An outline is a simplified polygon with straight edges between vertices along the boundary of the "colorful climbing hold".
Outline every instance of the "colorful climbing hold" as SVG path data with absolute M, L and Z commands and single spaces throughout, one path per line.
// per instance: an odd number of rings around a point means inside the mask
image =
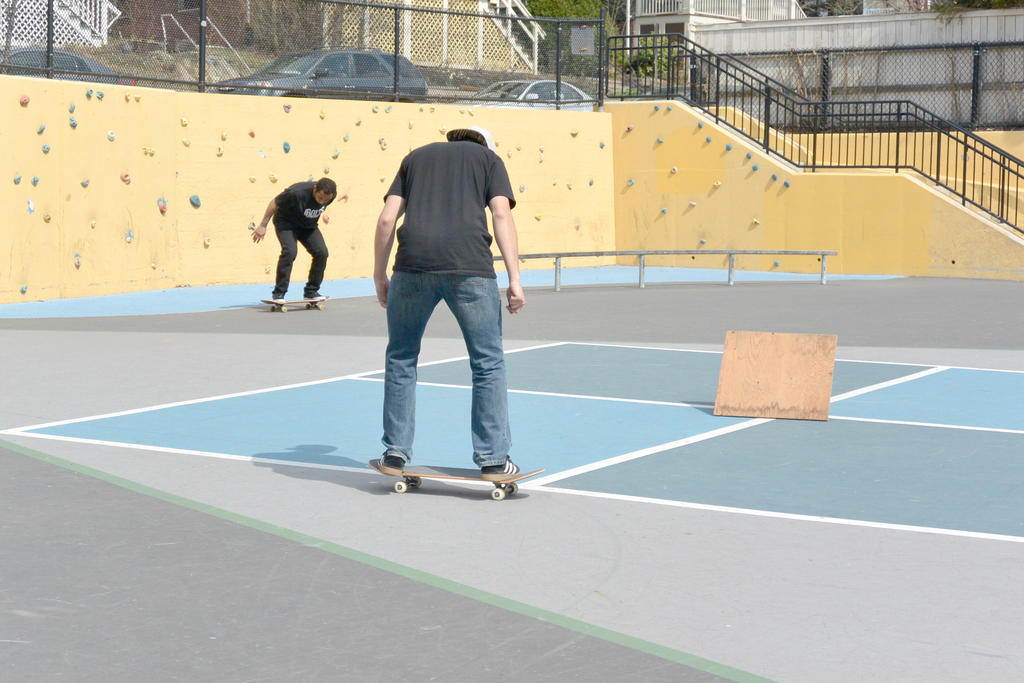
M 664 140 L 662 137 L 658 137 L 657 140 L 657 141 L 659 144 L 664 142 Z
M 292 105 L 288 104 L 284 104 L 283 106 L 283 110 L 285 113 L 289 113 L 291 111 Z
M 30 215 L 34 213 L 35 209 L 34 202 L 30 199 L 31 200 L 27 200 L 27 210 Z
M 33 176 L 33 177 L 30 182 L 33 186 L 37 186 L 40 180 L 38 176 Z
M 128 184 L 130 184 L 131 180 L 129 173 L 125 172 L 120 174 L 120 178 L 123 183 L 127 185 Z
M 632 186 L 634 183 L 634 179 L 631 178 L 627 180 L 627 184 L 628 186 Z
M 678 172 L 678 168 L 674 166 L 672 168 L 671 166 L 670 172 L 671 174 L 675 174 Z
M 157 205 L 159 210 L 162 215 L 166 214 L 168 206 L 166 201 L 163 197 L 159 197 L 157 201 Z
M 109 130 L 106 135 L 108 141 L 114 141 L 116 136 L 113 130 Z
M 730 143 L 726 145 L 726 149 L 727 151 L 731 151 L 733 147 L 734 146 Z
M 97 99 L 102 100 L 104 97 L 104 92 L 102 91 L 97 91 L 96 94 Z
M 188 119 L 185 117 L 181 117 L 180 121 L 180 125 L 183 127 L 187 127 L 189 123 Z
M 662 207 L 661 209 L 661 213 L 663 214 L 667 214 L 668 212 L 668 208 L 666 207 Z
M 283 143 L 283 149 L 285 153 L 289 153 L 291 149 L 291 145 L 287 141 Z
M 195 194 L 192 194 L 189 199 L 190 202 L 193 207 L 198 208 L 201 206 L 201 202 L 199 196 Z
M 27 107 L 30 101 L 30 98 L 26 95 L 22 95 L 19 100 L 20 105 L 23 107 Z
M 759 170 L 759 166 L 758 164 L 754 164 L 752 167 L 752 170 L 755 171 Z
M 51 148 L 49 144 L 44 144 L 41 149 L 44 154 L 48 154 L 50 152 Z
M 77 127 L 77 122 L 76 117 L 72 116 L 70 117 L 69 118 L 69 123 L 70 127 L 74 129 L 75 128 Z
M 37 130 L 37 134 L 41 135 L 44 131 L 45 131 L 46 127 L 45 123 L 41 123 L 38 129 Z
M 21 294 L 25 294 L 26 293 L 28 289 L 27 285 L 23 285 L 20 289 Z
M 74 113 L 76 108 L 76 105 L 73 103 L 72 102 L 69 106 L 69 113 Z
M 86 92 L 86 95 L 87 99 L 91 99 L 93 95 L 94 91 L 92 89 L 88 89 Z
M 706 143 L 710 143 L 712 140 L 713 139 L 709 136 L 706 136 L 705 141 Z
M 786 180 L 788 181 L 784 181 L 783 185 L 787 188 L 790 187 L 790 181 Z
M 22 177 L 20 174 L 15 174 L 13 181 L 15 185 L 20 184 Z
M 81 258 L 80 254 L 76 253 L 74 256 L 73 261 L 75 269 L 80 269 L 81 265 Z
M 88 178 L 84 179 L 80 182 L 80 183 L 83 188 L 87 188 L 90 184 L 90 180 Z

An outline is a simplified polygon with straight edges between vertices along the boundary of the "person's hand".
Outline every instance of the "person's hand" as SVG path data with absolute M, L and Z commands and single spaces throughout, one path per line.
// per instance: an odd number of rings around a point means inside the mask
M 386 308 L 389 288 L 389 279 L 385 276 L 383 277 L 375 277 L 374 279 L 377 297 L 378 301 L 382 308 Z
M 259 225 L 253 229 L 252 239 L 254 243 L 258 243 L 262 241 L 266 234 L 268 228 L 264 225 Z
M 507 310 L 512 314 L 518 313 L 525 306 L 525 293 L 519 283 L 514 283 L 509 285 L 506 293 L 508 302 Z

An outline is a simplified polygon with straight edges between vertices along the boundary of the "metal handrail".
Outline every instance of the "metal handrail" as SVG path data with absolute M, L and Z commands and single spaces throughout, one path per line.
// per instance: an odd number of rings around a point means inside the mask
M 827 256 L 839 254 L 834 250 L 755 250 L 733 249 L 702 249 L 700 250 L 627 250 L 580 252 L 562 252 L 519 254 L 519 260 L 550 258 L 554 258 L 554 291 L 561 291 L 561 279 L 562 259 L 573 257 L 632 256 L 639 256 L 639 288 L 645 288 L 645 260 L 648 255 L 728 255 L 728 272 L 727 285 L 734 285 L 735 256 L 740 255 L 812 255 L 821 257 L 821 266 L 819 283 L 823 285 L 827 283 Z M 496 261 L 503 257 L 495 256 Z
M 606 91 L 606 97 L 678 98 L 707 113 L 718 123 L 727 126 L 771 153 L 801 168 L 887 168 L 896 171 L 911 170 L 953 194 L 964 206 L 971 205 L 1024 234 L 1024 161 L 957 125 L 910 101 L 812 101 L 762 73 L 730 57 L 719 55 L 678 34 L 609 37 L 607 55 L 651 52 L 648 62 L 664 70 L 659 77 L 630 81 L 630 85 L 658 86 L 643 94 Z M 867 150 L 837 154 L 852 133 L 871 133 L 880 136 Z M 610 79 L 614 70 L 606 68 L 605 77 Z

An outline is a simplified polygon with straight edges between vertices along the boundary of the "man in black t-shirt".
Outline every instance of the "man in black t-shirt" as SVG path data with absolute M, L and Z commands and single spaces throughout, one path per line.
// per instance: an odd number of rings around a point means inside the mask
M 411 459 L 415 422 L 415 391 L 419 350 L 425 328 L 436 305 L 443 299 L 454 315 L 462 331 L 469 356 L 473 383 L 471 418 L 473 460 L 486 480 L 500 481 L 520 471 L 508 456 L 511 443 L 508 422 L 507 387 L 501 332 L 501 310 L 485 209 L 491 212 L 494 235 L 508 275 L 507 310 L 517 314 L 526 302 L 519 275 L 517 234 L 511 212 L 515 202 L 507 172 L 488 131 L 477 127 L 449 131 L 448 142 L 431 143 L 407 154 L 388 192 L 376 229 L 374 279 L 379 303 L 386 308 L 389 338 L 386 356 L 383 416 L 385 452 L 380 461 L 380 470 L 397 475 Z M 398 247 L 391 279 L 387 277 L 387 266 L 397 233 Z M 403 226 L 396 230 L 397 220 L 404 214 Z
M 260 223 L 254 230 L 252 237 L 254 242 L 259 243 L 265 236 L 269 220 L 273 217 L 276 234 L 281 245 L 281 253 L 278 261 L 275 286 L 271 299 L 282 304 L 290 282 L 292 266 L 297 254 L 297 244 L 301 243 L 312 256 L 312 262 L 304 292 L 303 299 L 320 300 L 327 298 L 320 295 L 319 288 L 323 280 L 328 257 L 328 250 L 323 236 L 318 226 L 319 217 L 337 195 L 336 182 L 326 177 L 314 182 L 301 182 L 292 185 L 271 200 Z M 347 194 L 342 194 L 342 200 L 347 200 Z

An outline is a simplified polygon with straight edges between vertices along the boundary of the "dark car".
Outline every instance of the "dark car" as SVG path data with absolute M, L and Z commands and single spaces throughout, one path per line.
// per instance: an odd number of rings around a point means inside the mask
M 278 57 L 249 76 L 219 82 L 214 86 L 217 92 L 280 96 L 363 98 L 379 99 L 393 97 L 395 93 L 394 65 L 395 55 L 378 51 L 349 49 L 290 54 Z M 398 56 L 399 73 L 397 94 L 401 100 L 424 98 L 427 90 L 425 78 L 406 57 Z
M 119 73 L 94 60 L 72 52 L 54 49 L 52 65 L 55 79 L 68 80 L 78 80 L 127 85 L 135 85 L 135 79 L 130 75 Z M 46 76 L 46 50 L 42 48 L 13 48 L 5 58 L 2 50 L 0 50 L 0 73 L 11 75 Z

